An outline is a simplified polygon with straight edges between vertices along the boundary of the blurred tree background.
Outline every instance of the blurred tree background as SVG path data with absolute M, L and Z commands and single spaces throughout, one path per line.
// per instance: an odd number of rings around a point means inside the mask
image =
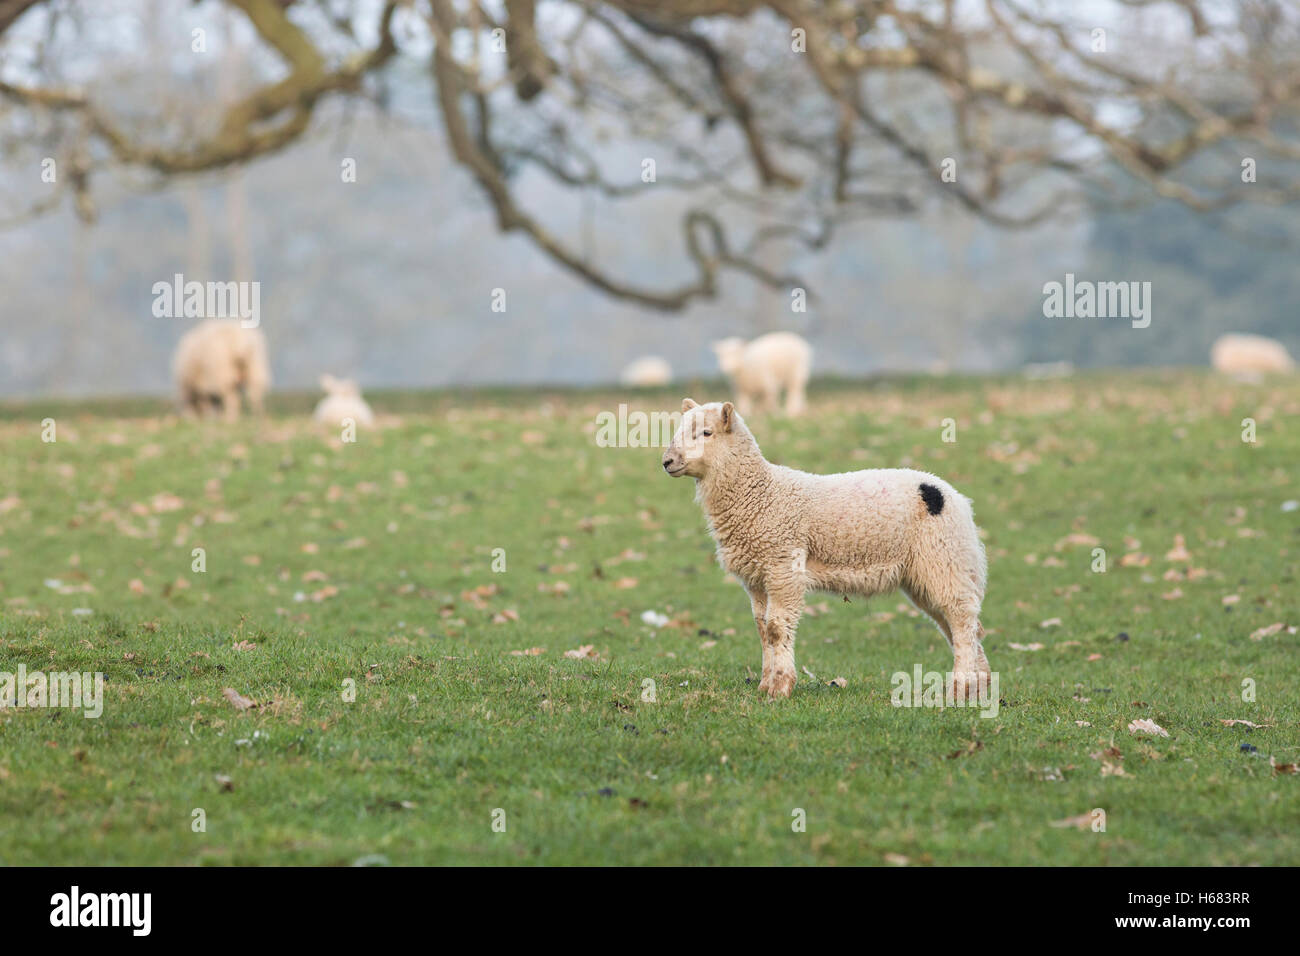
M 682 373 L 711 372 L 710 340 L 786 327 L 807 335 L 818 349 L 817 370 L 847 374 L 934 368 L 986 370 L 1060 359 L 1083 365 L 1204 364 L 1210 341 L 1223 331 L 1262 331 L 1299 352 L 1296 197 L 1300 195 L 1300 9 L 1286 0 L 955 0 L 831 3 L 670 0 L 614 3 L 337 0 L 0 0 L 0 394 L 166 392 L 169 354 L 190 320 L 153 317 L 152 284 L 172 279 L 256 279 L 278 387 L 311 387 L 321 370 L 358 376 L 369 387 L 501 382 L 603 382 L 636 354 L 661 353 Z M 1125 321 L 1044 319 L 1042 285 L 1072 272 L 1081 279 L 1151 281 L 1153 324 L 1135 330 Z M 792 290 L 809 290 L 807 312 L 792 311 Z M 490 310 L 495 288 L 507 292 L 506 312 Z

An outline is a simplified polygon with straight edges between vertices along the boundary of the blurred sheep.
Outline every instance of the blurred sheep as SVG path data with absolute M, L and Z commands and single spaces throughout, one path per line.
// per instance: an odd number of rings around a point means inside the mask
M 644 356 L 634 360 L 623 369 L 620 375 L 620 384 L 630 387 L 651 387 L 669 385 L 672 380 L 672 368 L 666 360 L 657 356 Z
M 754 411 L 773 411 L 777 409 L 781 392 L 785 391 L 785 412 L 792 417 L 802 414 L 806 405 L 806 385 L 810 375 L 813 350 L 807 341 L 794 333 L 776 332 L 763 335 L 747 343 L 735 337 L 715 342 L 712 346 L 721 370 L 730 379 L 741 415 Z
M 345 419 L 351 419 L 355 424 L 370 426 L 374 421 L 373 413 L 367 402 L 362 398 L 358 383 L 350 379 L 337 379 L 328 374 L 323 374 L 318 381 L 326 395 L 318 404 L 314 412 L 314 421 L 341 427 Z
M 1255 377 L 1272 373 L 1289 373 L 1295 369 L 1295 363 L 1283 344 L 1271 338 L 1252 334 L 1226 334 L 1217 339 L 1211 347 L 1211 364 L 1216 371 L 1238 376 Z
M 204 417 L 220 413 L 228 423 L 237 420 L 241 410 L 241 395 L 253 413 L 262 414 L 264 407 L 264 400 L 270 384 L 270 372 L 265 337 L 258 328 L 244 328 L 238 320 L 212 319 L 202 322 L 183 335 L 173 356 L 173 372 L 182 409 L 186 414 Z

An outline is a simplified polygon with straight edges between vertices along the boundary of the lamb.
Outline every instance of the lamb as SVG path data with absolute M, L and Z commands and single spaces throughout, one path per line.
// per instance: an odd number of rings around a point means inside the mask
M 1244 377 L 1258 377 L 1264 374 L 1277 373 L 1289 373 L 1295 369 L 1295 363 L 1283 344 L 1271 338 L 1252 334 L 1228 334 L 1220 337 L 1213 343 L 1211 350 L 1211 365 L 1218 371 Z
M 665 359 L 657 356 L 644 356 L 634 360 L 623 369 L 620 375 L 621 385 L 629 387 L 652 387 L 669 385 L 672 380 L 672 368 Z
M 730 380 L 741 412 L 746 415 L 753 411 L 776 411 L 781 391 L 785 391 L 785 413 L 792 417 L 802 414 L 806 404 L 805 390 L 812 364 L 812 348 L 803 338 L 791 332 L 777 332 L 763 335 L 747 343 L 738 338 L 727 338 L 714 343 L 712 347 L 717 357 L 720 369 Z
M 314 420 L 319 423 L 327 423 L 333 425 L 341 425 L 345 419 L 350 419 L 356 424 L 367 426 L 373 425 L 374 418 L 371 408 L 362 397 L 357 383 L 349 379 L 337 379 L 328 374 L 323 374 L 319 380 L 320 387 L 328 394 L 317 405 L 314 414 Z
M 238 320 L 211 319 L 200 323 L 182 336 L 173 357 L 173 372 L 182 409 L 186 414 L 204 416 L 221 411 L 228 423 L 239 419 L 241 391 L 253 412 L 261 415 L 270 381 L 270 374 L 265 337 L 259 329 L 243 327 Z
M 762 676 L 758 688 L 774 698 L 790 696 L 796 682 L 793 641 L 808 590 L 866 597 L 899 589 L 937 624 L 955 654 L 947 691 L 953 700 L 982 698 L 987 692 L 991 673 L 982 645 L 981 608 L 986 586 L 987 564 L 969 500 L 941 479 L 923 472 L 903 469 L 876 469 L 829 475 L 811 474 L 768 462 L 732 402 L 700 405 L 688 398 L 683 401 L 681 423 L 661 462 L 670 477 L 690 476 L 696 479 L 696 499 L 705 513 L 721 566 L 739 579 L 748 594 L 762 649 Z

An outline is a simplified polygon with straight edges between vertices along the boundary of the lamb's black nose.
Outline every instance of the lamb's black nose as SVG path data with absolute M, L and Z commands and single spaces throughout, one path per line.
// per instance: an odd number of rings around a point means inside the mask
M 669 470 L 671 463 L 671 459 L 665 458 L 662 463 L 665 470 Z

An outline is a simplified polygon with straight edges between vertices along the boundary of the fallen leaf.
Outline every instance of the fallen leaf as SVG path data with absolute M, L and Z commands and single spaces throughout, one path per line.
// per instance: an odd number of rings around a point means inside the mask
M 1279 632 L 1283 629 L 1284 625 L 1281 621 L 1276 623 L 1260 628 L 1252 632 L 1249 636 L 1251 640 L 1260 641 L 1265 637 L 1270 636 Z
M 222 693 L 226 700 L 230 702 L 237 710 L 242 711 L 258 706 L 256 701 L 241 695 L 234 689 L 228 687 L 223 689 Z
M 1174 547 L 1166 553 L 1165 559 L 1169 561 L 1189 561 L 1191 557 L 1185 546 L 1185 540 L 1183 534 L 1176 534 Z
M 1131 734 L 1147 734 L 1157 736 L 1169 737 L 1168 732 L 1151 720 L 1146 718 L 1142 718 L 1129 722 L 1128 729 Z
M 1094 819 L 1090 813 L 1085 813 L 1076 816 L 1050 822 L 1049 826 L 1056 828 L 1068 828 L 1073 827 L 1079 829 L 1089 829 Z

